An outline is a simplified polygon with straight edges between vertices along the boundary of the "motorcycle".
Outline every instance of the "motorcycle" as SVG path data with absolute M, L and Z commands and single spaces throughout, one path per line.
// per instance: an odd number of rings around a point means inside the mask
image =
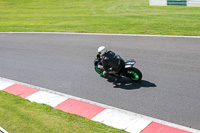
M 125 66 L 122 70 L 120 74 L 118 73 L 116 73 L 114 72 L 109 75 L 116 77 L 125 77 L 129 78 L 133 81 L 135 82 L 139 82 L 142 78 L 142 74 L 140 70 L 132 66 L 134 66 L 136 62 L 134 59 L 130 59 L 125 61 Z M 98 69 L 98 65 L 101 60 L 101 58 L 96 58 L 94 61 L 94 67 L 96 72 L 103 77 L 106 77 L 103 74 L 103 70 L 99 68 Z

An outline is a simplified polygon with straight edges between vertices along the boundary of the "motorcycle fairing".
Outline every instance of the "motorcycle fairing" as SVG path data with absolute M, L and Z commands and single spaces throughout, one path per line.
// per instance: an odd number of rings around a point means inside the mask
M 134 59 L 130 59 L 126 61 L 125 62 L 125 68 L 128 68 L 133 66 L 136 62 Z

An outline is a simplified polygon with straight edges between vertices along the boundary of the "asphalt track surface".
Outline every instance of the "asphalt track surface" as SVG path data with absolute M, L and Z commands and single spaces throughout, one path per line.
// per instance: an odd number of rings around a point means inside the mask
M 143 36 L 130 36 L 108 35 L 73 34 L 59 34 L 37 33 L 0 33 L 0 77 L 6 78 L 42 87 L 79 97 L 101 103 L 130 111 L 170 122 L 200 130 L 200 53 L 200 38 L 180 37 Z M 115 84 L 113 78 L 107 79 L 100 77 L 94 70 L 93 61 L 97 52 L 97 47 L 104 45 L 109 49 L 120 55 L 124 60 L 133 58 L 137 62 L 135 66 L 141 70 L 143 74 L 143 80 L 139 83 L 134 83 L 124 77 Z

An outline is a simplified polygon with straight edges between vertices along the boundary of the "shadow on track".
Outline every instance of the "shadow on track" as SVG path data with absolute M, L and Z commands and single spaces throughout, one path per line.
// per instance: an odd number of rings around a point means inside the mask
M 132 81 L 128 78 L 123 78 L 117 81 L 113 80 L 115 79 L 111 77 L 106 79 L 108 80 L 107 81 L 111 83 L 113 83 L 114 87 L 113 85 L 114 88 L 119 88 L 127 90 L 131 90 L 138 89 L 142 87 L 156 87 L 156 84 L 155 83 L 151 83 L 151 82 L 144 80 L 139 81 L 141 82 L 134 82 Z

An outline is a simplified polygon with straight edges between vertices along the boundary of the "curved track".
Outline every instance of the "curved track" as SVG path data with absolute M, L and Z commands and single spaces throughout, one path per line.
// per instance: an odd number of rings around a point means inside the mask
M 70 34 L 26 33 L 0 33 L 0 77 L 3 77 L 43 87 L 90 100 L 124 109 L 152 117 L 189 127 L 200 129 L 200 86 L 199 82 L 200 78 L 200 38 L 179 37 L 139 36 L 100 35 L 78 34 Z M 143 80 L 139 83 L 133 83 L 129 80 L 124 78 L 117 83 L 113 83 L 113 79 L 108 80 L 100 77 L 94 70 L 93 66 L 93 62 L 97 49 L 100 45 L 104 45 L 118 54 L 125 59 L 134 58 L 137 62 L 135 66 L 141 70 L 143 74 Z

